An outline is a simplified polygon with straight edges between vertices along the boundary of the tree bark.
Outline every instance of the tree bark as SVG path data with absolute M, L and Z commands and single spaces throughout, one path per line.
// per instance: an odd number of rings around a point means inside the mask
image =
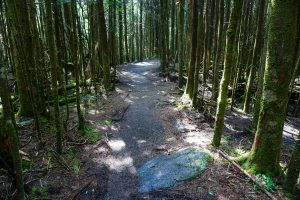
M 225 56 L 224 69 L 219 92 L 217 110 L 215 121 L 214 135 L 212 143 L 213 146 L 218 147 L 220 146 L 221 137 L 224 124 L 224 117 L 227 104 L 228 90 L 228 86 L 230 81 L 230 77 L 232 69 L 234 66 L 234 59 L 235 41 L 238 25 L 241 17 L 243 1 L 239 0 L 234 0 L 233 5 L 232 12 L 230 17 L 229 26 L 227 30 L 226 43 L 226 49 Z
M 297 27 L 297 21 L 299 0 L 273 0 L 270 5 L 270 9 L 268 15 L 268 44 L 266 70 L 264 77 L 263 94 L 256 134 L 252 149 L 246 160 L 245 166 L 253 173 L 263 173 L 275 176 L 279 175 L 280 172 L 279 159 L 282 140 L 282 134 L 288 101 L 288 90 L 294 68 L 293 63 L 293 58 L 295 51 Z

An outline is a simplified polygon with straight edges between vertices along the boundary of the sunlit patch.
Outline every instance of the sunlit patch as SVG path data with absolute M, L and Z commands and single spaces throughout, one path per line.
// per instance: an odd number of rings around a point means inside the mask
M 110 170 L 114 170 L 118 172 L 120 172 L 126 169 L 127 168 L 129 168 L 129 171 L 132 173 L 136 173 L 136 170 L 134 166 L 133 165 L 133 159 L 130 157 L 126 157 L 122 158 L 111 158 L 109 159 L 107 164 L 109 165 Z
M 143 144 L 146 143 L 146 140 L 137 140 L 138 145 L 139 144 Z
M 180 132 L 192 131 L 197 129 L 197 125 L 193 124 L 190 124 L 188 120 L 189 119 L 183 119 L 182 121 L 180 120 L 176 120 L 176 126 L 175 124 L 176 129 Z
M 112 131 L 118 131 L 119 129 L 120 128 L 114 125 L 112 125 L 111 128 Z
M 114 152 L 119 152 L 124 149 L 126 145 L 124 141 L 122 140 L 111 140 L 107 143 L 109 143 L 109 145 Z
M 205 137 L 199 137 L 201 136 L 194 134 L 196 133 L 189 133 L 185 136 L 187 137 L 183 140 L 186 142 L 190 144 L 196 145 L 203 146 L 209 145 L 211 143 L 211 139 L 209 139 Z
M 150 66 L 154 64 L 150 62 L 140 62 L 132 65 L 139 66 Z

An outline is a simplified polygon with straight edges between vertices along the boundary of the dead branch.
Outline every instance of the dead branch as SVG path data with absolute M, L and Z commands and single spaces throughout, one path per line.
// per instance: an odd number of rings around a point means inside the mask
M 83 185 L 85 186 L 83 187 L 76 193 L 72 199 L 74 200 L 77 199 L 78 195 L 80 195 L 80 193 L 86 189 L 88 186 L 89 188 L 89 186 L 92 182 L 94 180 L 89 181 L 87 184 Z
M 263 185 L 257 181 L 256 181 L 254 177 L 250 174 L 234 161 L 224 152 L 218 149 L 217 148 L 217 152 L 223 157 L 231 163 L 237 168 L 244 174 L 253 182 L 260 187 L 261 190 L 268 196 L 273 200 L 277 200 L 277 198 L 270 193 L 270 192 L 265 189 L 264 185 Z
M 123 119 L 126 112 L 130 106 L 130 103 L 129 105 L 124 108 L 126 109 L 123 109 L 121 116 L 118 118 L 113 118 L 110 120 L 115 121 L 121 121 Z

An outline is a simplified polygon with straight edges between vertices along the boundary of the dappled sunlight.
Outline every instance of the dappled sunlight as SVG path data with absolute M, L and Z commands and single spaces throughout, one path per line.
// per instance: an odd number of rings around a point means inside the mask
M 124 141 L 122 140 L 110 140 L 108 143 L 112 150 L 112 151 L 117 152 L 118 152 L 122 151 L 125 147 L 126 145 Z
M 140 144 L 145 144 L 146 142 L 146 140 L 137 140 L 137 143 Z
M 195 130 L 197 129 L 197 125 L 193 124 L 190 123 L 188 119 L 184 119 L 182 120 L 176 119 L 176 123 L 175 126 L 178 131 L 183 132 Z
M 135 174 L 136 174 L 137 170 L 136 169 L 133 165 L 133 158 L 129 156 L 124 157 L 120 158 L 111 157 L 107 159 L 107 163 L 110 170 L 115 170 L 113 171 L 121 172 L 125 170 L 126 169 L 128 169 L 130 173 Z
M 201 132 L 190 132 L 186 134 L 184 138 L 184 141 L 188 143 L 189 144 L 197 145 L 202 146 L 206 146 L 210 144 L 212 139 L 212 137 L 211 138 L 207 137 L 208 134 L 203 135 Z M 212 136 L 212 134 L 210 135 Z
M 152 66 L 157 64 L 159 62 L 150 61 L 152 62 L 141 62 L 132 64 L 132 65 L 137 66 Z

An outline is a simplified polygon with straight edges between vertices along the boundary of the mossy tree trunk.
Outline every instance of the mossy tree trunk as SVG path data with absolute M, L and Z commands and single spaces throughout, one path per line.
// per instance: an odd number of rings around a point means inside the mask
M 189 28 L 190 36 L 189 36 L 191 44 L 190 55 L 189 62 L 188 75 L 187 86 L 186 84 L 185 94 L 191 101 L 193 97 L 194 87 L 195 65 L 196 59 L 197 39 L 197 35 L 198 15 L 198 1 L 196 0 L 191 0 L 190 3 L 190 11 Z
M 52 93 L 54 100 L 53 98 L 54 106 L 54 114 L 56 130 L 56 145 L 57 151 L 60 155 L 62 152 L 62 135 L 60 119 L 59 104 L 58 95 L 58 84 L 57 86 L 58 78 L 57 76 L 58 66 L 57 51 L 55 39 L 54 25 L 53 21 L 52 10 L 53 12 L 52 6 L 52 2 L 57 4 L 56 0 L 51 0 L 46 1 L 46 24 L 47 32 L 46 30 L 47 37 L 47 41 L 49 49 L 51 74 Z
M 219 94 L 218 98 L 217 111 L 215 121 L 214 135 L 213 138 L 212 145 L 216 147 L 220 146 L 221 137 L 224 124 L 224 117 L 227 105 L 228 89 L 228 85 L 229 85 L 232 68 L 234 67 L 234 59 L 235 41 L 238 25 L 241 17 L 242 11 L 243 1 L 239 0 L 233 0 L 233 6 L 230 18 L 229 25 L 226 35 L 226 48 L 223 74 L 220 86 Z
M 22 164 L 22 160 L 19 153 L 19 141 L 14 118 L 10 96 L 9 88 L 6 76 L 4 67 L 2 64 L 2 56 L 0 54 L 1 59 L 0 60 L 0 97 L 2 102 L 3 108 L 3 127 L 0 127 L 0 136 L 1 140 L 4 138 L 7 140 L 7 145 L 10 156 L 3 155 L 12 159 L 13 166 L 15 173 L 17 192 L 17 200 L 21 200 L 25 199 L 24 182 L 23 177 Z M 0 152 L 3 152 L 2 148 L 5 148 L 1 144 Z M 0 143 L 5 142 L 1 141 Z M 3 53 L 0 51 L 1 54 Z M 6 151 L 6 149 L 3 150 Z
M 288 166 L 288 169 L 284 184 L 284 186 L 283 184 L 285 190 L 293 194 L 296 188 L 297 182 L 299 176 L 300 168 L 300 131 L 298 134 L 298 137 L 296 141 L 296 145 L 291 158 L 290 162 Z
M 177 5 L 177 15 L 178 13 L 177 20 L 178 38 L 178 60 L 179 64 L 178 69 L 179 75 L 178 80 L 178 84 L 179 88 L 182 88 L 184 84 L 183 79 L 184 61 L 184 43 L 183 39 L 184 33 L 184 9 L 185 1 L 183 0 L 178 0 Z
M 219 80 L 219 74 L 220 68 L 219 66 L 221 61 L 222 55 L 221 56 L 222 52 L 223 37 L 224 23 L 224 0 L 219 0 L 219 15 L 217 35 L 216 48 L 215 56 L 213 80 L 212 91 L 212 98 L 215 102 L 216 101 L 218 96 Z
M 167 8 L 167 1 L 163 0 L 159 0 L 160 4 L 159 23 L 159 36 L 160 54 L 161 63 L 160 70 L 163 76 L 164 74 L 165 76 L 168 67 L 167 48 L 168 44 L 166 35 L 167 33 L 165 32 L 167 28 L 167 20 L 166 16 Z
M 192 105 L 194 108 L 197 107 L 197 98 L 198 94 L 199 76 L 200 70 L 203 60 L 203 49 L 204 41 L 203 43 L 204 37 L 204 28 L 203 17 L 204 5 L 204 1 L 200 1 L 198 6 L 199 12 L 198 17 L 197 36 L 197 40 L 196 59 L 194 77 L 193 96 L 192 101 Z
M 257 69 L 258 69 L 261 62 L 261 57 L 264 41 L 264 25 L 266 0 L 260 0 L 259 5 L 258 18 L 257 22 L 256 39 L 255 39 L 253 55 L 251 67 L 250 72 L 250 74 L 248 78 L 247 85 L 245 93 L 245 98 L 243 110 L 244 112 L 249 113 L 250 109 L 250 105 L 252 92 L 253 88 L 254 80 Z
M 139 12 L 140 10 L 139 17 L 140 17 L 139 22 L 139 40 L 140 38 L 139 45 L 140 45 L 139 50 L 139 59 L 141 62 L 144 58 L 144 51 L 143 30 L 143 3 L 144 5 L 143 0 L 139 0 L 140 5 Z
M 111 86 L 111 77 L 110 73 L 109 56 L 107 34 L 107 32 L 105 20 L 105 16 L 103 4 L 103 0 L 98 0 L 98 4 L 99 20 L 99 29 L 100 45 L 102 54 L 103 72 L 103 84 L 106 91 L 110 90 Z
M 128 28 L 127 23 L 127 0 L 123 0 L 123 10 L 124 18 L 123 16 L 124 20 L 124 34 L 125 50 L 125 60 L 128 64 L 129 60 L 129 54 L 128 39 L 128 30 L 127 26 Z
M 10 28 L 12 28 L 13 39 L 11 40 L 14 42 L 13 47 L 13 51 L 15 59 L 16 78 L 18 86 L 18 92 L 20 104 L 20 108 L 18 114 L 19 116 L 28 117 L 34 117 L 34 108 L 31 103 L 32 103 L 32 98 L 30 88 L 30 84 L 28 74 L 28 69 L 31 68 L 28 55 L 25 54 L 27 53 L 31 55 L 34 55 L 29 53 L 33 48 L 31 44 L 31 35 L 29 19 L 29 13 L 27 5 L 27 1 L 21 0 L 12 0 L 7 2 L 7 19 L 9 20 Z M 31 49 L 30 51 L 26 52 L 26 49 Z M 29 47 L 25 46 L 28 45 Z
M 124 39 L 123 30 L 123 20 L 122 7 L 122 3 L 120 2 L 118 2 L 118 15 L 119 31 L 119 60 L 120 64 L 123 64 L 124 60 L 123 47 L 123 37 Z
M 268 43 L 266 70 L 265 72 L 264 79 L 261 107 L 255 138 L 251 151 L 247 158 L 245 165 L 252 173 L 266 173 L 274 176 L 279 175 L 280 170 L 279 161 L 282 138 L 282 134 L 288 101 L 288 91 L 294 67 L 293 64 L 293 58 L 295 51 L 297 27 L 298 6 L 299 2 L 298 0 L 272 0 L 268 16 L 268 34 L 267 45 Z

